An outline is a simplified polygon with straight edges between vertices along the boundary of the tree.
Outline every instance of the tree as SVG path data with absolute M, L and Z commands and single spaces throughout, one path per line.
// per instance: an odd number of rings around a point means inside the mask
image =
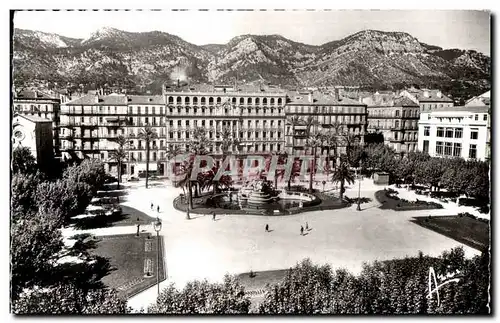
M 309 188 L 309 193 L 313 193 L 313 174 L 315 173 L 316 169 L 316 159 L 317 147 L 321 148 L 323 144 L 324 140 L 324 138 L 323 134 L 319 133 L 311 133 L 307 139 L 306 146 L 312 150 L 313 159 L 311 163 L 310 169 Z
M 110 152 L 110 159 L 116 161 L 117 163 L 118 186 L 120 186 L 122 174 L 122 167 L 123 163 L 127 158 L 127 154 L 125 150 L 125 146 L 127 145 L 127 140 L 123 135 L 119 135 L 114 141 L 118 144 L 118 148 Z
M 127 154 L 123 147 L 118 147 L 118 148 L 110 152 L 110 159 L 115 161 L 117 162 L 118 182 L 118 186 L 120 186 L 122 174 L 122 169 L 123 161 L 127 159 Z
M 430 185 L 431 191 L 433 187 L 438 187 L 441 179 L 446 169 L 446 165 L 447 161 L 440 158 L 431 158 L 415 170 L 415 178 L 416 182 L 422 184 L 426 185 Z
M 174 168 L 175 166 L 176 165 L 172 165 L 172 159 L 174 159 L 174 158 L 182 153 L 182 149 L 176 145 L 170 144 L 169 144 L 166 149 L 166 156 L 168 163 L 170 163 Z
M 156 303 L 149 306 L 148 313 L 153 314 L 248 314 L 250 306 L 250 301 L 249 297 L 245 295 L 244 289 L 235 277 L 226 275 L 221 283 L 209 283 L 207 280 L 190 282 L 180 291 L 172 284 L 161 292 L 157 299 Z
M 38 211 L 36 200 L 36 194 L 38 186 L 42 180 L 40 173 L 32 174 L 24 174 L 19 172 L 12 175 L 11 186 L 11 207 L 12 221 L 15 222 L 22 218 L 29 218 Z
M 340 183 L 340 199 L 342 199 L 345 191 L 345 183 L 352 184 L 354 183 L 354 175 L 351 173 L 347 159 L 345 156 L 341 156 L 341 160 L 340 163 L 336 168 L 332 176 L 332 182 L 336 182 Z
M 78 165 L 72 166 L 67 168 L 63 173 L 63 179 L 72 182 L 82 182 L 87 184 L 90 188 L 92 193 L 94 194 L 103 186 L 106 177 L 106 173 L 104 168 L 104 164 L 99 160 L 95 159 L 86 159 Z
M 395 168 L 395 174 L 399 179 L 403 180 L 407 183 L 414 183 L 415 179 L 415 170 L 420 167 L 431 158 L 427 153 L 416 151 L 418 152 L 410 152 L 404 156 Z
M 127 305 L 127 301 L 119 297 L 115 291 L 111 289 L 82 289 L 70 284 L 58 284 L 54 286 L 41 288 L 37 287 L 22 294 L 20 298 L 14 301 L 12 305 L 12 309 L 15 314 L 47 314 L 51 315 L 60 314 L 84 314 L 88 315 L 105 314 L 126 314 L 132 311 Z
M 138 138 L 145 141 L 146 153 L 146 183 L 145 185 L 146 189 L 148 188 L 149 174 L 150 149 L 150 145 L 151 141 L 157 138 L 157 134 L 155 130 L 150 125 L 146 125 L 145 127 L 141 129 L 138 135 Z
M 28 147 L 18 147 L 13 150 L 12 155 L 12 169 L 13 173 L 31 174 L 36 172 L 37 168 L 36 161 Z
M 50 214 L 40 213 L 31 218 L 12 223 L 11 232 L 11 273 L 12 295 L 13 299 L 17 298 L 23 288 L 42 283 L 50 279 L 55 260 L 58 258 L 58 254 L 61 250 L 63 246 L 62 237 L 60 231 L 58 230 L 60 226 L 57 220 Z
M 289 117 L 286 119 L 286 123 L 288 127 L 288 133 L 290 130 L 290 126 L 292 129 L 292 148 L 291 155 L 294 156 L 295 142 L 295 130 L 296 126 L 301 125 L 304 123 L 300 116 L 296 115 L 292 115 L 294 116 Z
M 264 300 L 259 305 L 258 310 L 260 314 L 315 314 L 326 313 L 330 306 L 330 300 L 332 273 L 330 265 L 317 266 L 313 264 L 308 258 L 289 270 L 283 280 L 278 284 L 267 286 Z

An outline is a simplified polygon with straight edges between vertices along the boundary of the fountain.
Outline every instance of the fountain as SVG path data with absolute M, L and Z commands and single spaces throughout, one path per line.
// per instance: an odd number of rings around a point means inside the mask
M 268 183 L 262 180 L 257 180 L 259 181 L 254 182 L 253 188 L 248 197 L 247 202 L 248 205 L 251 206 L 255 205 L 258 206 L 272 202 L 273 198 L 272 198 L 270 193 L 272 189 Z

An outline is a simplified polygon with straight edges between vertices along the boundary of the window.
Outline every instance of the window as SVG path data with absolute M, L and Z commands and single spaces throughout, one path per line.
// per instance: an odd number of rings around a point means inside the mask
M 169 138 L 172 139 L 173 139 L 173 132 L 170 131 L 169 134 Z
M 485 113 L 483 116 L 483 121 L 487 121 L 488 117 L 487 113 L 486 115 Z
M 396 110 L 395 115 L 397 117 L 399 117 L 399 110 Z
M 169 126 L 173 127 L 173 120 L 170 120 L 169 122 Z
M 429 142 L 428 140 L 424 140 L 423 143 L 423 152 L 428 153 L 429 153 Z
M 397 140 L 398 140 L 398 134 L 400 133 L 396 132 L 394 134 L 394 139 Z
M 475 144 L 471 144 L 469 147 L 469 158 L 474 159 L 476 158 L 477 154 L 477 145 Z
M 177 126 L 180 127 L 181 127 L 181 120 L 178 120 Z
M 455 128 L 455 138 L 462 138 L 463 133 L 463 129 L 461 128 Z
M 397 119 L 395 122 L 395 128 L 399 128 L 399 122 Z
M 460 157 L 461 155 L 461 143 L 454 143 L 453 154 L 454 157 Z
M 436 142 L 436 154 L 439 155 L 443 155 L 443 142 Z
M 446 130 L 445 137 L 448 138 L 453 138 L 453 128 L 446 128 Z
M 471 134 L 470 139 L 477 140 L 478 138 L 478 129 L 471 129 Z
M 438 127 L 437 130 L 437 137 L 444 137 L 444 128 L 442 127 Z
M 188 126 L 189 128 L 190 124 L 189 120 L 186 120 L 185 122 L 187 128 Z
M 189 131 L 187 131 L 186 134 L 186 139 L 189 139 Z
M 477 114 L 475 114 L 475 116 L 474 120 L 477 121 L 478 121 L 478 119 L 479 115 Z
M 155 107 L 152 107 L 152 114 L 156 114 L 155 109 Z
M 451 156 L 452 154 L 452 143 L 450 142 L 445 142 L 445 146 L 444 153 L 445 156 Z
M 424 136 L 430 136 L 430 128 L 431 127 L 428 126 L 424 127 Z

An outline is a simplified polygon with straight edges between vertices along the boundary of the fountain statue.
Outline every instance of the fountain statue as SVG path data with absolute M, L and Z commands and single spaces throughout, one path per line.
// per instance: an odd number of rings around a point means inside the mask
M 252 205 L 256 206 L 271 203 L 273 200 L 272 194 L 273 190 L 271 182 L 262 179 L 258 179 L 251 182 L 247 182 L 239 191 L 238 196 L 239 201 L 246 201 L 248 205 Z

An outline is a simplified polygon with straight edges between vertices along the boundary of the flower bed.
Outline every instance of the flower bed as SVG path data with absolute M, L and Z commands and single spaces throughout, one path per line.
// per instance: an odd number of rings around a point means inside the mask
M 410 201 L 403 199 L 401 199 L 397 196 L 398 192 L 392 189 L 382 190 L 376 192 L 375 196 L 378 202 L 382 204 L 379 208 L 382 209 L 389 209 L 399 211 L 415 210 L 438 209 L 442 209 L 443 207 L 441 204 L 433 202 L 422 201 L 420 200 L 414 201 Z

